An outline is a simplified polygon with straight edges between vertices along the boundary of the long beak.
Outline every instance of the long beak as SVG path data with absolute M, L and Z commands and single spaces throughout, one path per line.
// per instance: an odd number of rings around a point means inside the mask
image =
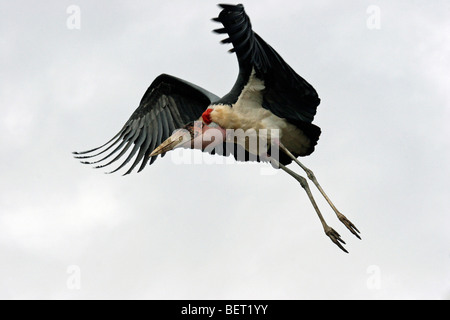
M 155 149 L 153 151 L 150 155 L 150 157 L 165 153 L 174 149 L 182 146 L 187 142 L 192 141 L 190 133 L 187 130 L 181 129 L 177 131 L 171 136 L 163 142 Z

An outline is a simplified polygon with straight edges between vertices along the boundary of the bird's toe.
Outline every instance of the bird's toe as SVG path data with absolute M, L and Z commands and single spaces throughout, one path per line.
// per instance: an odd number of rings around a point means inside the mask
M 340 214 L 339 219 L 350 231 L 353 234 L 358 238 L 361 239 L 360 235 L 359 234 L 360 232 L 353 223 L 344 216 L 345 215 Z
M 325 230 L 326 235 L 330 238 L 332 242 L 336 244 L 340 249 L 347 253 L 349 252 L 341 245 L 345 243 L 340 236 L 338 232 L 337 232 L 332 228 L 328 227 L 326 231 Z

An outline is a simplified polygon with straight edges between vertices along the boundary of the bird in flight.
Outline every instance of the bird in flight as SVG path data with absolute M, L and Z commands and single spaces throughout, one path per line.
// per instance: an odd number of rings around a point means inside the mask
M 338 233 L 326 223 L 311 192 L 306 178 L 286 167 L 293 162 L 301 167 L 329 204 L 339 219 L 354 235 L 360 239 L 359 230 L 335 207 L 318 182 L 313 172 L 299 161 L 297 157 L 308 156 L 313 152 L 321 133 L 320 128 L 312 123 L 320 100 L 315 89 L 292 69 L 273 48 L 264 41 L 252 28 L 251 22 L 242 5 L 232 5 L 220 4 L 221 11 L 218 17 L 212 19 L 222 24 L 223 28 L 217 29 L 213 32 L 229 35 L 220 42 L 232 44 L 231 52 L 236 54 L 239 66 L 238 78 L 229 92 L 224 97 L 220 97 L 194 84 L 167 74 L 162 74 L 155 79 L 145 93 L 138 107 L 117 134 L 105 144 L 97 148 L 81 152 L 74 152 L 76 158 L 81 159 L 84 164 L 95 164 L 98 169 L 112 164 L 124 156 L 130 150 L 125 159 L 113 172 L 118 171 L 131 161 L 131 165 L 125 174 L 129 174 L 139 164 L 138 172 L 144 169 L 147 163 L 152 164 L 157 158 L 176 148 L 184 148 L 199 149 L 205 152 L 226 156 L 232 155 L 237 161 L 260 161 L 269 162 L 274 168 L 283 170 L 298 181 L 307 194 L 318 216 L 326 234 L 341 250 L 348 252 L 343 246 L 344 242 Z

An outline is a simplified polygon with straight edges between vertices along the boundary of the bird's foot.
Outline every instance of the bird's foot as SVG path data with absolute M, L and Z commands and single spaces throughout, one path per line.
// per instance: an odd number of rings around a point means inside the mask
M 353 223 L 349 220 L 342 214 L 339 213 L 338 217 L 341 222 L 349 229 L 351 233 L 355 235 L 357 238 L 361 240 L 361 238 L 359 235 L 360 232 L 359 231 Z
M 341 245 L 346 243 L 341 239 L 341 238 L 339 234 L 332 228 L 331 227 L 327 227 L 325 230 L 326 235 L 331 239 L 333 243 L 334 243 L 342 250 L 347 253 L 349 252 Z

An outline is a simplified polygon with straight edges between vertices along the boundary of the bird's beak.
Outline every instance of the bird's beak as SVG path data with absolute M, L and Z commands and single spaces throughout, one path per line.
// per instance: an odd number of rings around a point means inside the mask
M 162 143 L 155 149 L 153 151 L 150 155 L 150 157 L 151 157 L 165 153 L 174 149 L 178 147 L 181 147 L 188 143 L 189 143 L 190 146 L 190 142 L 192 139 L 191 135 L 188 130 L 183 129 L 179 129 L 181 130 L 178 130 L 171 136 Z

